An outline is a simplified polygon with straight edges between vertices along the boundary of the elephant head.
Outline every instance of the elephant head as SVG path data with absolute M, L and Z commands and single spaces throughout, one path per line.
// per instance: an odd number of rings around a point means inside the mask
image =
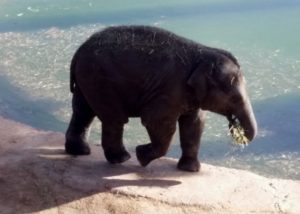
M 210 111 L 226 116 L 230 124 L 234 120 L 238 120 L 245 132 L 245 135 L 250 142 L 256 135 L 257 131 L 257 124 L 249 98 L 246 91 L 246 84 L 245 79 L 240 69 L 240 67 L 236 59 L 228 52 L 222 50 L 212 49 L 214 50 L 201 51 L 201 56 L 198 64 L 192 73 L 188 80 L 188 84 L 194 92 L 198 104 L 201 109 Z

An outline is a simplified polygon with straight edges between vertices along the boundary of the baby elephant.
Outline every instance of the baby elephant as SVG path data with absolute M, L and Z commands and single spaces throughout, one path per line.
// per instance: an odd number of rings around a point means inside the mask
M 227 51 L 208 47 L 156 27 L 138 26 L 120 26 L 116 27 L 109 27 L 93 35 L 78 48 L 71 62 L 70 81 L 70 88 L 73 95 L 72 104 L 73 114 L 66 135 L 65 149 L 67 153 L 74 155 L 85 155 L 90 154 L 90 149 L 86 141 L 86 131 L 96 115 L 102 123 L 102 145 L 107 161 L 113 164 L 123 162 L 129 159 L 131 155 L 125 149 L 122 139 L 124 124 L 128 122 L 128 117 L 140 117 L 143 125 L 147 130 L 152 143 L 136 146 L 136 153 L 138 160 L 143 167 L 153 160 L 166 154 L 178 123 L 182 155 L 177 165 L 179 169 L 187 171 L 199 171 L 200 165 L 198 158 L 198 152 L 204 125 L 205 111 L 211 111 L 223 115 L 231 122 L 234 117 L 245 130 L 245 135 L 250 141 L 255 137 L 257 130 L 256 122 L 248 96 L 245 89 L 245 81 L 236 58 Z

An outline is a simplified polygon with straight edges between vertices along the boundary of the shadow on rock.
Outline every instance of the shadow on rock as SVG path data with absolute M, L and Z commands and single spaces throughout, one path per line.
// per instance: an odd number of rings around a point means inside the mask
M 18 142 L 12 147 L 5 151 L 6 155 L 0 156 L 0 188 L 1 192 L 0 197 L 0 207 L 4 213 L 27 213 L 35 212 L 55 207 L 96 194 L 113 191 L 113 188 L 134 186 L 145 187 L 157 187 L 166 188 L 182 183 L 173 179 L 155 178 L 159 171 L 165 171 L 165 175 L 169 175 L 168 172 L 176 171 L 173 163 L 165 166 L 161 166 L 154 164 L 148 168 L 143 168 L 139 166 L 135 160 L 131 160 L 121 165 L 110 165 L 104 159 L 102 154 L 96 152 L 103 149 L 92 145 L 92 155 L 77 157 L 66 155 L 61 144 L 55 143 L 61 141 L 61 135 L 58 139 L 55 134 L 43 134 L 43 138 L 48 140 L 39 143 L 35 146 L 25 146 L 33 143 L 22 142 L 22 146 L 18 149 Z
M 276 153 L 289 152 L 295 152 L 300 151 L 300 146 L 299 142 L 300 134 L 300 122 L 299 118 L 300 112 L 300 92 L 296 93 L 293 93 L 265 100 L 255 105 L 256 113 L 257 120 L 259 125 L 259 132 L 256 140 L 253 145 L 249 146 L 249 152 L 253 152 L 265 154 L 272 154 Z

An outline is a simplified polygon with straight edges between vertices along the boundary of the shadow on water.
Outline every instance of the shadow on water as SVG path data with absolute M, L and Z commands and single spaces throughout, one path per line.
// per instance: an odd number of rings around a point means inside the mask
M 51 14 L 40 16 L 27 18 L 25 17 L 12 17 L 14 18 L 0 20 L 0 32 L 15 31 L 23 31 L 54 27 L 68 27 L 81 24 L 97 23 L 108 24 L 108 25 L 113 24 L 143 23 L 147 20 L 156 20 L 160 17 L 178 17 L 187 16 L 208 15 L 212 15 L 228 13 L 271 10 L 286 8 L 291 8 L 300 6 L 300 2 L 297 0 L 292 0 L 286 1 L 276 0 L 271 3 L 268 1 L 262 1 L 230 3 L 208 4 L 198 3 L 194 4 L 162 6 L 160 7 L 142 8 L 113 12 L 108 12 L 98 11 L 94 9 L 88 9 L 78 12 L 74 12 L 66 15 L 64 10 L 56 11 L 55 15 Z M 101 4 L 98 3 L 96 7 L 101 8 Z
M 294 152 L 300 152 L 300 145 L 299 141 L 300 137 L 300 92 L 283 95 L 278 97 L 268 99 L 261 102 L 255 105 L 257 121 L 260 129 L 259 134 L 253 146 L 249 147 L 249 152 L 264 153 L 269 153 Z
M 43 99 L 33 100 L 29 95 L 22 91 L 18 88 L 12 85 L 8 79 L 0 75 L 0 115 L 4 117 L 24 123 L 36 128 L 45 130 L 58 131 L 64 131 L 66 128 L 66 124 L 54 117 L 51 113 L 63 105 L 63 104 L 56 101 Z

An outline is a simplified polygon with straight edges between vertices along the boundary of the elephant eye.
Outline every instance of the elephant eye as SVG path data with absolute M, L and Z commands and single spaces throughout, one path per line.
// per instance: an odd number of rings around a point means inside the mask
M 240 80 L 240 76 L 237 74 L 232 74 L 231 76 L 230 74 L 229 81 L 231 86 L 236 86 Z
M 233 91 L 237 85 L 238 81 L 238 78 L 234 75 L 232 75 L 228 76 L 230 75 L 227 76 L 221 80 L 220 84 L 221 86 L 221 90 L 225 92 L 226 93 L 231 93 L 232 89 Z
M 234 75 L 231 79 L 230 84 L 233 85 L 236 83 L 236 77 Z

